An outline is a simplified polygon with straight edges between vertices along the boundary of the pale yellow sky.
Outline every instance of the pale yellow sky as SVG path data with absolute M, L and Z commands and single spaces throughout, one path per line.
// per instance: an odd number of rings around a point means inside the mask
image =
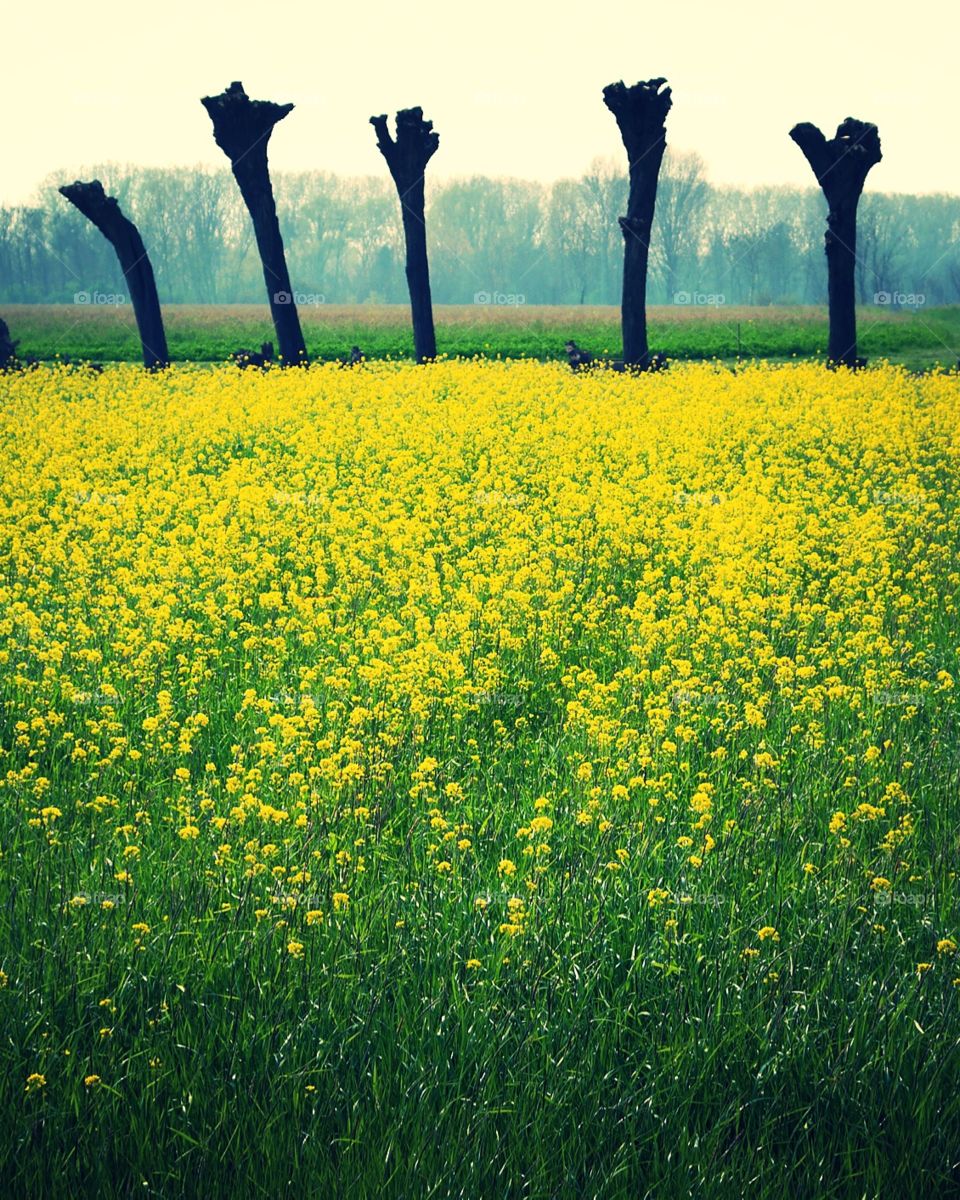
M 0 80 L 0 110 L 4 115 L 4 157 L 0 203 L 23 202 L 50 171 L 69 179 L 84 165 L 109 161 L 154 165 L 225 164 L 198 98 L 240 79 L 251 97 L 294 102 L 297 109 L 275 130 L 269 151 L 273 168 L 383 174 L 369 115 L 420 103 L 442 138 L 429 170 L 435 177 L 476 173 L 546 179 L 579 174 L 595 156 L 623 155 L 614 120 L 602 104 L 601 88 L 611 81 L 667 76 L 675 95 L 667 135 L 670 145 L 702 154 L 712 181 L 735 184 L 812 183 L 812 175 L 787 133 L 796 121 L 812 120 L 829 133 L 848 115 L 878 123 L 885 157 L 867 183 L 872 190 L 960 192 L 960 158 L 956 144 L 958 7 L 955 0 L 926 0 L 906 7 L 891 0 L 813 0 L 787 5 L 771 0 L 682 0 L 672 3 L 493 0 L 475 7 L 436 0 L 357 4 L 303 0 L 213 5 L 194 0 L 142 4 L 131 0 L 43 0 L 9 5 L 3 19 L 5 50 Z

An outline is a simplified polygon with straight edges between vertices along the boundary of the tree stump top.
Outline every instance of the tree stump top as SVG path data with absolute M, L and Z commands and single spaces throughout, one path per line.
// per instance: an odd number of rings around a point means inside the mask
M 86 182 L 79 181 L 59 187 L 59 192 L 79 209 L 89 219 L 93 219 L 94 214 L 100 214 L 111 209 L 119 210 L 119 201 L 114 197 L 106 195 L 103 185 L 98 179 Z
M 655 78 L 628 86 L 622 81 L 610 84 L 603 89 L 604 103 L 616 118 L 624 143 L 631 158 L 644 152 L 650 141 L 665 137 L 665 120 L 672 106 L 672 93 L 664 78 Z
M 232 162 L 237 162 L 258 145 L 267 141 L 275 125 L 293 110 L 293 103 L 278 104 L 271 101 L 251 100 L 245 92 L 241 82 L 235 81 L 223 92 L 215 96 L 207 96 L 201 100 L 213 123 L 215 141 Z
M 838 127 L 835 137 L 828 140 L 818 127 L 810 123 L 799 123 L 790 132 L 790 136 L 805 155 L 821 187 L 829 198 L 832 194 L 853 191 L 858 195 L 871 168 L 882 160 L 881 146 L 877 125 L 848 117 Z
M 424 120 L 422 107 L 399 110 L 396 115 L 396 138 L 392 138 L 389 132 L 386 115 L 370 116 L 370 122 L 377 134 L 377 144 L 396 182 L 402 185 L 422 174 L 428 162 L 439 146 L 439 135 L 433 129 L 432 121 Z

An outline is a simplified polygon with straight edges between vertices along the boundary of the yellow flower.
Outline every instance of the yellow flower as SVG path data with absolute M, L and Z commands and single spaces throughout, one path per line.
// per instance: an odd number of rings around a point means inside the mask
M 25 1090 L 28 1094 L 39 1090 L 46 1086 L 46 1079 L 45 1075 L 38 1073 L 32 1073 L 26 1077 L 26 1085 Z
M 305 921 L 307 925 L 310 926 L 322 922 L 323 918 L 323 912 L 320 910 L 311 910 L 306 913 Z
M 939 954 L 953 954 L 957 949 L 957 942 L 950 938 L 943 938 L 938 940 L 936 948 Z
M 768 926 L 764 926 L 757 931 L 757 936 L 760 941 L 770 940 L 777 942 L 781 939 L 778 932 L 774 927 Z
M 301 957 L 304 950 L 304 943 L 294 940 L 290 940 L 287 944 L 287 950 L 290 956 L 295 957 Z
M 499 873 L 508 877 L 514 875 L 516 872 L 516 864 L 511 860 L 505 858 L 500 860 L 498 868 Z
M 345 909 L 349 906 L 350 900 L 349 894 L 342 892 L 335 892 L 332 897 L 333 906 L 335 911 L 341 911 Z
M 101 1081 L 101 1077 L 95 1073 L 84 1077 L 84 1083 L 85 1087 L 90 1088 L 97 1086 Z
M 468 970 L 476 970 L 481 968 L 483 963 L 478 959 L 472 958 L 467 960 L 465 965 Z

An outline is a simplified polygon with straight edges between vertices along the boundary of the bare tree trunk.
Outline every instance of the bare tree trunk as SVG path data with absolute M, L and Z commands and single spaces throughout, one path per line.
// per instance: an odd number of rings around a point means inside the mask
M 646 322 L 646 296 L 649 254 L 659 172 L 666 145 L 665 120 L 672 104 L 670 87 L 660 90 L 666 80 L 657 78 L 626 87 L 622 81 L 607 86 L 603 92 L 604 103 L 615 116 L 627 152 L 629 165 L 629 192 L 626 216 L 619 219 L 624 239 L 624 266 L 621 315 L 624 365 L 645 370 L 651 365 Z
M 828 204 L 828 212 L 825 248 L 828 266 L 828 294 L 829 318 L 828 360 L 832 363 L 854 367 L 858 366 L 855 299 L 857 209 L 868 172 L 882 158 L 878 131 L 875 125 L 848 117 L 838 128 L 835 137 L 828 141 L 818 127 L 808 123 L 797 124 L 790 132 L 791 137 L 804 153 L 820 185 Z
M 391 139 L 385 115 L 369 118 L 376 131 L 378 147 L 386 161 L 399 194 L 406 247 L 406 274 L 410 298 L 416 360 L 419 364 L 437 357 L 426 240 L 424 174 L 427 163 L 438 147 L 440 137 L 433 131 L 432 122 L 423 120 L 422 108 L 417 107 L 397 112 L 396 118 L 396 140 Z
M 250 101 L 240 82 L 233 82 L 227 90 L 216 96 L 203 98 L 202 102 L 212 120 L 215 140 L 230 160 L 233 173 L 251 217 L 260 257 L 281 358 L 284 364 L 306 364 L 306 349 L 288 272 L 267 159 L 267 145 L 274 126 L 292 110 L 293 104 L 280 105 L 267 101 Z
M 117 199 L 106 196 L 101 181 L 95 180 L 90 182 L 76 182 L 59 188 L 60 193 L 94 224 L 115 249 L 129 290 L 140 337 L 144 365 L 149 369 L 163 368 L 170 364 L 163 322 L 152 266 L 138 228 L 121 212 Z

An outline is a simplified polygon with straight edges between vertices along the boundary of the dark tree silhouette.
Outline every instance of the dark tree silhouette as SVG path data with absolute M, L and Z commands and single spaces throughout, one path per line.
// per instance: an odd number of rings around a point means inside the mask
M 150 369 L 163 368 L 170 364 L 161 310 L 153 271 L 149 257 L 138 229 L 122 212 L 116 198 L 106 196 L 101 181 L 94 180 L 90 182 L 76 182 L 59 188 L 60 193 L 94 224 L 115 249 L 130 295 L 141 341 L 144 366 Z
M 406 274 L 410 298 L 416 361 L 420 363 L 436 357 L 436 345 L 430 285 L 426 238 L 424 173 L 427 163 L 438 148 L 439 138 L 430 121 L 425 121 L 420 106 L 396 113 L 396 140 L 390 137 L 386 114 L 369 118 L 376 131 L 378 147 L 386 161 L 399 194 L 406 247 Z
M 0 370 L 14 367 L 18 364 L 18 360 L 16 351 L 18 343 L 11 338 L 9 328 L 4 320 L 0 317 Z
M 857 354 L 855 296 L 857 210 L 867 174 L 882 158 L 877 126 L 848 117 L 838 128 L 835 137 L 828 141 L 818 127 L 808 123 L 797 124 L 789 134 L 807 158 L 828 203 L 827 231 L 825 237 L 825 249 L 828 266 L 828 289 L 829 323 L 828 358 L 830 362 L 854 367 L 860 364 Z
M 294 108 L 292 104 L 281 105 L 268 101 L 253 101 L 248 98 L 240 82 L 233 82 L 224 92 L 216 96 L 203 98 L 202 102 L 212 120 L 215 140 L 230 160 L 232 171 L 252 220 L 281 357 L 285 364 L 298 364 L 307 362 L 306 349 L 288 272 L 267 159 L 267 146 L 274 126 Z
M 231 358 L 240 369 L 253 368 L 267 368 L 274 360 L 274 348 L 271 342 L 263 342 L 259 351 L 240 348 L 232 353 Z
M 618 219 L 624 238 L 624 265 L 621 315 L 624 361 L 625 366 L 646 370 L 660 361 L 651 359 L 646 327 L 646 295 L 649 251 L 660 167 L 666 146 L 665 120 L 672 105 L 671 88 L 663 88 L 666 79 L 657 78 L 627 87 L 622 81 L 606 86 L 603 91 L 604 102 L 616 119 L 628 155 L 629 173 L 629 189 L 626 215 Z
M 571 369 L 575 371 L 593 364 L 593 356 L 588 352 L 579 347 L 575 340 L 570 339 L 565 344 L 565 349 Z

